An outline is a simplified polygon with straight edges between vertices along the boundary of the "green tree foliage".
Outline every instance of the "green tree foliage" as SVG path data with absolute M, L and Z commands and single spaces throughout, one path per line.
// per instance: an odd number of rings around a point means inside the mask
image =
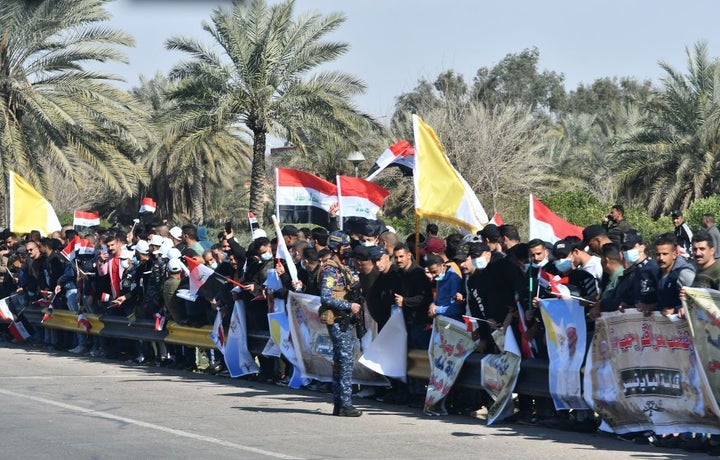
M 175 67 L 170 76 L 182 80 L 185 92 L 192 92 L 205 99 L 206 105 L 225 126 L 243 124 L 251 131 L 253 151 L 251 175 L 250 207 L 262 222 L 265 209 L 267 180 L 265 156 L 267 134 L 272 133 L 285 138 L 301 150 L 307 150 L 307 138 L 322 139 L 337 143 L 358 138 L 370 129 L 379 127 L 371 117 L 357 110 L 351 101 L 352 97 L 362 93 L 366 87 L 358 78 L 342 72 L 325 71 L 312 75 L 308 74 L 347 52 L 348 44 L 326 40 L 326 36 L 336 30 L 345 20 L 341 14 L 320 15 L 310 14 L 294 15 L 294 1 L 289 0 L 269 6 L 265 0 L 254 0 L 249 4 L 236 1 L 230 9 L 215 9 L 210 23 L 204 22 L 202 27 L 212 38 L 220 53 L 190 38 L 170 38 L 166 48 L 187 53 L 192 59 Z
M 658 216 L 677 208 L 686 208 L 695 200 L 720 192 L 720 185 L 717 179 L 720 174 L 720 82 L 720 65 L 717 59 L 709 58 L 706 43 L 697 43 L 692 51 L 688 49 L 688 73 L 684 74 L 664 63 L 660 64 L 666 74 L 662 81 L 663 85 L 657 96 L 645 105 L 645 115 L 637 127 L 622 139 L 613 158 L 616 167 L 621 194 L 635 202 L 646 206 L 651 215 Z
M 204 223 L 207 212 L 214 213 L 213 201 L 208 199 L 216 187 L 229 193 L 237 182 L 250 171 L 251 149 L 247 132 L 229 120 L 220 118 L 220 112 L 213 111 L 211 103 L 214 99 L 205 97 L 210 92 L 218 93 L 221 89 L 208 84 L 205 93 L 198 93 L 193 83 L 186 80 L 173 82 L 163 75 L 158 73 L 151 81 L 141 77 L 139 87 L 133 90 L 133 94 L 147 105 L 153 127 L 159 135 L 144 157 L 145 164 L 151 173 L 152 179 L 149 190 L 165 214 L 188 214 L 192 222 L 199 224 Z
M 713 214 L 717 223 L 720 218 L 720 195 L 714 195 L 709 197 L 699 199 L 694 201 L 690 207 L 683 213 L 684 218 L 693 231 L 705 230 L 701 225 L 701 219 L 704 214 Z
M 133 39 L 125 33 L 110 28 L 104 23 L 110 18 L 104 7 L 108 0 L 57 0 L 53 1 L 6 1 L 0 3 L 0 158 L 3 171 L 15 169 L 45 192 L 49 192 L 48 173 L 53 168 L 77 182 L 98 180 L 111 190 L 132 194 L 147 177 L 145 170 L 136 164 L 135 158 L 144 147 L 144 139 L 149 138 L 139 104 L 128 94 L 107 83 L 120 78 L 90 69 L 87 64 L 126 60 L 119 47 L 133 45 Z M 0 185 L 6 190 L 6 176 L 2 175 Z
M 530 107 L 531 111 L 538 112 L 556 111 L 564 107 L 566 96 L 564 86 L 564 76 L 560 73 L 546 70 L 542 71 L 538 69 L 540 54 L 537 48 L 532 47 L 517 54 L 509 54 L 492 68 L 482 67 L 476 73 L 472 90 L 473 97 L 489 106 L 500 104 L 516 104 Z

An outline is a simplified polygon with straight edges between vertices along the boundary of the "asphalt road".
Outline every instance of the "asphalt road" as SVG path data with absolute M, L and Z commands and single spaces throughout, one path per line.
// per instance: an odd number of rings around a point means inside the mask
M 510 424 L 487 427 L 484 420 L 465 416 L 427 417 L 420 410 L 363 400 L 355 400 L 365 412 L 361 418 L 349 419 L 328 416 L 332 408 L 330 395 L 154 367 L 127 365 L 119 362 L 11 346 L 0 347 L 0 411 L 3 439 L 0 458 L 121 459 L 227 459 L 407 458 L 412 459 L 465 458 L 516 459 L 565 458 L 569 459 L 710 458 L 705 454 L 690 454 L 676 450 L 665 450 L 623 442 L 604 434 L 584 434 Z

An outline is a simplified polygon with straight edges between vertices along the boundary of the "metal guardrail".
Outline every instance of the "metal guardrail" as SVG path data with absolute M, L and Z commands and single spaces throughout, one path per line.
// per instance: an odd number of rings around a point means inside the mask
M 163 331 L 155 331 L 155 321 L 140 319 L 130 322 L 127 317 L 121 316 L 86 314 L 91 324 L 90 334 L 101 336 L 133 340 L 154 341 L 163 341 L 169 344 L 190 346 L 208 349 L 216 347 L 210 338 L 211 326 L 195 327 L 184 326 L 174 322 L 169 322 Z M 523 359 L 515 391 L 519 393 L 540 397 L 550 397 L 548 381 L 548 361 L 536 359 Z M 481 362 L 483 355 L 474 352 L 467 358 L 454 385 L 475 389 L 481 389 Z M 430 375 L 430 364 L 427 350 L 408 349 L 407 372 L 408 376 L 426 380 Z M 77 325 L 77 314 L 71 311 L 55 309 L 52 317 L 44 322 L 42 326 L 73 332 L 81 332 Z M 248 331 L 248 347 L 251 352 L 258 354 L 263 350 L 270 335 L 265 331 Z M 40 326 L 45 309 L 33 306 L 26 309 L 24 315 L 34 326 Z

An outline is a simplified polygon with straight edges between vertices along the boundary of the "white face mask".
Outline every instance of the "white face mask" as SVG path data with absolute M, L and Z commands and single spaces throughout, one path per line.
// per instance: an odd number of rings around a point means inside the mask
M 486 258 L 481 256 L 481 257 L 476 258 L 472 259 L 473 265 L 474 265 L 476 269 L 481 270 L 485 269 L 487 267 L 488 263 L 487 259 Z
M 261 256 L 262 260 L 267 261 L 271 260 L 272 258 L 273 257 L 271 252 L 264 252 L 266 253 L 262 253 Z
M 546 258 L 541 261 L 542 262 L 536 263 L 531 263 L 532 267 L 537 268 L 541 268 L 545 266 L 548 262 L 548 259 Z
M 623 255 L 626 261 L 631 264 L 635 264 L 639 259 L 640 255 L 639 249 L 635 248 L 623 252 Z
M 125 269 L 128 269 L 131 265 L 130 260 L 128 259 L 122 259 L 120 262 L 121 266 Z
M 213 270 L 217 269 L 218 265 L 218 263 L 216 262 L 212 262 L 214 263 L 210 264 L 210 268 L 214 269 Z

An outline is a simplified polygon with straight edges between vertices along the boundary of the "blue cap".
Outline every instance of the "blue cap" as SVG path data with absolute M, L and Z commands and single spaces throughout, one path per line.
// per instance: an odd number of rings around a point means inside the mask
M 333 249 L 339 246 L 348 245 L 350 244 L 350 239 L 348 235 L 341 231 L 337 230 L 330 233 L 328 240 L 328 247 Z

